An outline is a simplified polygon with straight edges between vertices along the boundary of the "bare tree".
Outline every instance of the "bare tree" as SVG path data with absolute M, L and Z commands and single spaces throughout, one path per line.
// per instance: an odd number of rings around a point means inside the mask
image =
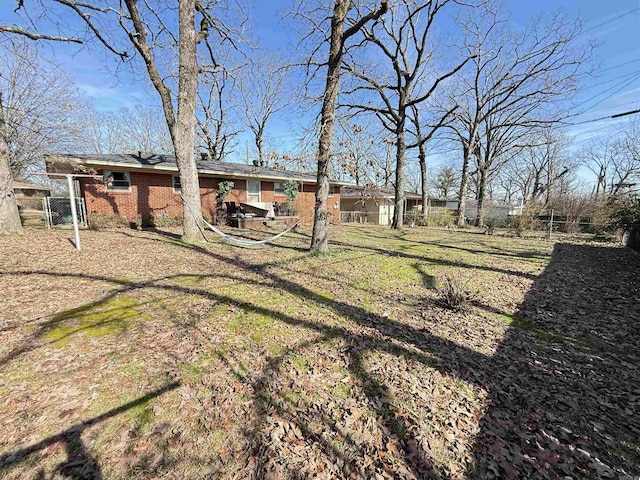
M 498 181 L 503 192 L 505 202 L 512 203 L 516 198 L 524 204 L 531 202 L 540 202 L 546 207 L 551 202 L 554 192 L 562 179 L 567 176 L 574 167 L 574 162 L 568 154 L 569 140 L 562 132 L 552 128 L 547 128 L 535 133 L 526 140 L 526 146 L 519 151 L 515 158 L 506 165 L 503 171 L 499 172 Z
M 385 134 L 381 131 L 379 123 L 375 119 L 360 118 L 356 120 L 350 116 L 338 115 L 336 122 L 336 141 L 337 145 L 335 154 L 333 158 L 335 164 L 331 167 L 334 174 L 343 173 L 342 178 L 351 179 L 358 185 L 373 184 L 378 184 L 385 181 L 386 155 L 385 151 L 386 143 L 379 142 L 379 138 Z
M 274 56 L 270 56 L 265 52 L 255 52 L 255 60 L 243 71 L 238 80 L 241 106 L 241 114 L 246 125 L 253 134 L 258 160 L 261 164 L 265 161 L 264 142 L 265 131 L 267 124 L 274 114 L 283 110 L 289 105 L 291 98 L 286 82 L 289 77 L 289 71 L 285 63 L 279 60 Z
M 2 43 L 0 54 L 0 96 L 2 100 L 2 125 L 0 129 L 2 159 L 0 159 L 0 226 L 0 232 L 19 231 L 20 222 L 12 190 L 10 178 L 28 177 L 33 171 L 41 170 L 43 156 L 46 152 L 69 148 L 79 143 L 79 136 L 82 131 L 85 101 L 68 76 L 61 72 L 55 64 L 46 60 L 24 41 L 15 40 Z
M 412 104 L 409 117 L 413 125 L 412 134 L 415 139 L 415 143 L 409 144 L 406 148 L 418 148 L 418 158 L 420 170 L 420 179 L 422 202 L 423 207 L 422 214 L 423 218 L 428 218 L 428 189 L 427 166 L 426 158 L 427 154 L 427 150 L 426 146 L 432 139 L 439 129 L 441 129 L 449 120 L 456 109 L 458 105 L 455 105 L 441 115 L 434 124 L 429 125 L 423 121 L 420 114 L 420 110 L 416 104 Z M 423 122 L 426 127 L 423 126 Z
M 460 178 L 458 172 L 452 166 L 441 166 L 437 173 L 434 188 L 439 198 L 446 199 L 450 199 L 453 193 L 459 186 Z
M 60 70 L 58 66 L 47 60 L 25 41 L 4 42 L 0 51 L 0 88 L 4 93 L 5 129 L 4 135 L 9 149 L 9 162 L 14 175 L 18 178 L 24 178 L 34 171 L 42 170 L 42 158 L 46 153 L 64 150 L 72 150 L 81 144 L 80 140 L 86 126 L 87 101 L 80 93 L 69 76 Z
M 630 122 L 625 125 L 623 137 L 617 140 L 620 156 L 614 167 L 614 181 L 612 184 L 612 194 L 631 193 L 640 192 L 640 121 L 636 120 Z
M 329 171 L 334 131 L 336 102 L 339 90 L 339 83 L 346 43 L 349 39 L 361 31 L 366 24 L 381 17 L 387 10 L 387 0 L 382 0 L 380 7 L 360 16 L 347 27 L 347 16 L 352 9 L 356 10 L 353 3 L 348 0 L 335 0 L 331 22 L 326 80 L 321 111 L 321 119 L 318 143 L 318 163 L 316 189 L 316 201 L 313 230 L 311 245 L 311 250 L 319 252 L 326 251 L 328 247 L 327 228 L 328 213 Z
M 231 33 L 224 23 L 210 13 L 217 2 L 198 2 L 194 0 L 179 0 L 177 6 L 160 6 L 134 0 L 106 2 L 98 6 L 79 0 L 53 0 L 37 18 L 41 29 L 56 28 L 58 19 L 72 13 L 84 25 L 90 37 L 121 59 L 131 59 L 135 54 L 142 60 L 149 79 L 160 97 L 164 115 L 171 138 L 181 179 L 183 212 L 183 239 L 188 240 L 198 239 L 202 228 L 201 203 L 198 178 L 194 154 L 196 119 L 196 96 L 199 72 L 202 68 L 197 62 L 197 45 L 209 46 L 208 36 L 215 31 L 224 40 L 231 40 Z M 64 36 L 52 35 L 43 30 L 34 35 L 25 29 L 0 25 L 0 32 L 23 35 L 33 39 L 83 42 L 82 38 L 74 33 Z M 27 19 L 22 21 L 34 23 L 25 10 L 24 2 L 18 0 L 16 11 Z M 178 27 L 177 38 L 168 26 L 177 23 Z M 177 72 L 170 69 L 174 62 L 177 49 Z M 196 15 L 199 19 L 199 28 L 196 30 Z M 177 85 L 173 78 L 177 74 Z
M 640 139 L 632 124 L 621 137 L 604 139 L 587 145 L 577 151 L 576 155 L 582 164 L 594 174 L 596 178 L 595 186 L 593 192 L 593 197 L 603 197 L 609 195 L 618 195 L 635 187 L 640 179 L 640 160 L 637 156 L 638 152 L 638 147 L 636 143 Z
M 395 199 L 394 221 L 391 228 L 400 229 L 403 224 L 405 176 L 405 161 L 407 146 L 407 126 L 412 108 L 421 104 L 430 98 L 442 82 L 452 76 L 465 65 L 467 58 L 443 73 L 434 74 L 432 45 L 428 41 L 437 16 L 448 3 L 454 4 L 453 0 L 433 0 L 421 2 L 403 0 L 398 2 L 384 21 L 376 22 L 363 29 L 364 46 L 374 46 L 374 52 L 369 51 L 369 58 L 382 58 L 386 63 L 375 68 L 381 75 L 374 75 L 372 69 L 363 67 L 359 58 L 351 56 L 350 61 L 345 63 L 345 69 L 354 80 L 354 85 L 347 90 L 348 98 L 344 104 L 354 113 L 365 112 L 374 114 L 394 137 L 396 145 Z M 373 103 L 371 95 L 377 97 L 377 102 Z M 425 142 L 417 142 L 424 146 Z
M 132 107 L 124 107 L 114 112 L 91 112 L 87 121 L 87 130 L 85 134 L 86 141 L 93 151 L 97 153 L 132 153 L 141 152 L 169 154 L 173 151 L 173 147 L 166 123 L 159 113 L 157 108 L 139 105 Z
M 226 69 L 216 72 L 206 72 L 197 96 L 201 113 L 198 117 L 197 131 L 199 148 L 204 149 L 212 161 L 224 161 L 233 150 L 234 145 L 233 140 L 240 131 L 231 126 L 230 113 L 234 108 L 229 104 L 230 88 L 233 84 L 233 80 Z
M 555 108 L 573 95 L 577 87 L 577 74 L 589 55 L 589 49 L 575 44 L 581 29 L 580 23 L 569 23 L 559 14 L 551 17 L 547 23 L 538 18 L 522 32 L 514 33 L 508 30 L 497 14 L 498 8 L 494 6 L 485 10 L 477 10 L 459 23 L 467 35 L 465 50 L 473 58 L 469 70 L 461 79 L 460 91 L 454 96 L 459 106 L 455 116 L 456 121 L 449 125 L 463 149 L 463 162 L 459 200 L 458 225 L 464 225 L 464 213 L 468 187 L 470 161 L 475 160 L 478 173 L 478 225 L 482 225 L 482 212 L 486 186 L 491 175 L 502 165 L 514 157 L 530 129 L 553 124 L 562 118 L 561 109 Z

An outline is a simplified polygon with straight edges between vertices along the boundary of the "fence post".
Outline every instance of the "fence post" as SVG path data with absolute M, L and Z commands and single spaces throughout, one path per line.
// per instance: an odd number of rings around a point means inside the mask
M 551 213 L 549 225 L 549 233 L 548 237 L 550 241 L 552 236 L 553 220 L 554 214 L 553 209 L 551 209 Z

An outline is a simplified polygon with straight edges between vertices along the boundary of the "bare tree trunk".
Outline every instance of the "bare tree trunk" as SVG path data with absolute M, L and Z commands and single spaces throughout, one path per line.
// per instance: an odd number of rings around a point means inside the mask
M 262 137 L 260 133 L 260 135 L 256 135 L 255 140 L 255 142 L 258 154 L 258 161 L 261 166 L 264 158 Z
M 176 119 L 174 142 L 177 165 L 180 173 L 182 188 L 183 220 L 183 240 L 190 241 L 199 239 L 202 217 L 198 175 L 194 154 L 196 121 L 195 110 L 195 101 L 198 82 L 198 69 L 196 53 L 195 0 L 179 0 L 179 77 L 177 121 Z
M 477 198 L 476 219 L 476 227 L 484 227 L 484 203 L 486 188 L 487 174 L 486 170 L 479 170 L 479 176 L 480 174 L 479 182 Z
M 460 188 L 458 198 L 458 213 L 456 223 L 458 227 L 463 227 L 465 223 L 465 212 L 466 198 L 468 190 L 469 175 L 470 149 L 467 147 L 463 147 L 463 163 Z
M 421 176 L 421 183 L 422 209 L 422 217 L 427 220 L 428 217 L 428 192 L 426 160 L 426 153 L 425 149 L 424 144 L 419 144 L 419 156 L 418 154 Z
M 395 197 L 395 205 L 394 218 L 392 226 L 393 229 L 402 229 L 404 217 L 404 189 L 405 180 L 404 176 L 405 170 L 405 162 L 406 148 L 404 122 L 397 132 L 396 155 Z
M 2 91 L 0 91 L 0 234 L 15 233 L 22 233 L 22 227 L 18 209 L 16 204 L 12 186 L 12 177 L 9 159 L 9 148 L 6 141 L 6 137 L 4 113 L 2 105 Z

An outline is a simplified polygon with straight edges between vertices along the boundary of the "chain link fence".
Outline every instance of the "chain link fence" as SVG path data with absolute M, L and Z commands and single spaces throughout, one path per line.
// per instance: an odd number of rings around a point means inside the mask
M 43 197 L 43 208 L 46 226 L 50 228 L 56 227 L 63 228 L 73 225 L 70 197 Z M 78 218 L 78 223 L 80 227 L 88 228 L 85 202 L 83 198 L 75 198 Z

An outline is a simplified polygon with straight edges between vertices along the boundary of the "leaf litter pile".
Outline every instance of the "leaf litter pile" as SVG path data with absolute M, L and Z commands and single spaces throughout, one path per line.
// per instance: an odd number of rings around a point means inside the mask
M 418 229 L 396 232 L 382 228 L 347 226 L 333 228 L 329 255 L 308 254 L 309 232 L 303 229 L 280 239 L 276 245 L 244 250 L 213 239 L 211 243 L 185 244 L 172 232 L 82 232 L 83 252 L 74 252 L 66 232 L 29 230 L 22 236 L 0 237 L 0 478 L 239 478 L 351 478 L 608 478 L 631 479 L 640 477 L 640 328 L 640 255 L 622 248 Z M 441 306 L 437 285 L 442 276 L 456 276 L 471 290 L 467 307 L 449 311 Z

